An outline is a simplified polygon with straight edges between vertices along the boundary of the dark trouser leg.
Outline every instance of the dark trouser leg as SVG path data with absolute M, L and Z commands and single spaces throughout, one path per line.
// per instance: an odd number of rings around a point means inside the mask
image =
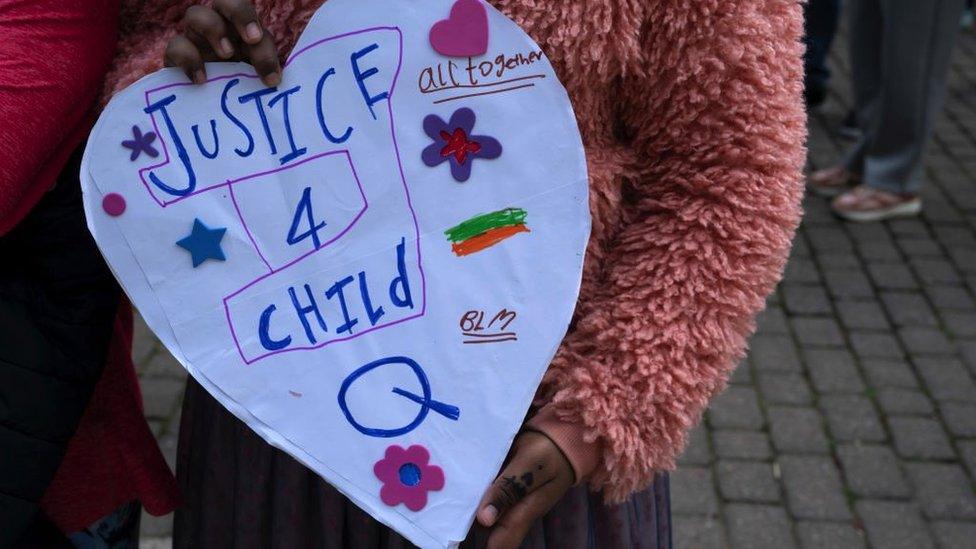
M 805 85 L 808 94 L 825 92 L 830 75 L 826 62 L 836 31 L 840 10 L 840 0 L 810 0 L 804 7 L 804 23 L 806 51 L 804 55 Z
M 881 7 L 880 80 L 870 107 L 866 112 L 869 118 L 861 153 L 864 181 L 870 186 L 893 193 L 917 193 L 922 180 L 923 154 L 931 133 L 933 121 L 940 111 L 943 102 L 951 52 L 963 6 L 963 0 L 928 0 L 924 2 L 910 2 L 903 0 L 880 0 Z
M 856 174 L 864 174 L 864 153 L 874 132 L 881 81 L 882 10 L 880 0 L 849 0 L 849 11 L 848 38 L 855 112 L 857 125 L 862 131 L 860 138 L 843 161 L 847 169 Z

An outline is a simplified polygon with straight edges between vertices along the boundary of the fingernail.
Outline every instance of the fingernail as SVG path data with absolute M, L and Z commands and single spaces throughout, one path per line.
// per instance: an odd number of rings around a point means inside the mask
M 258 42 L 262 36 L 262 32 L 260 27 L 256 22 L 251 22 L 246 26 L 245 30 L 246 36 L 249 42 L 254 43 Z
M 496 520 L 498 515 L 497 509 L 492 505 L 487 505 L 482 511 L 482 515 L 483 523 L 487 526 L 492 526 Z
M 198 69 L 193 76 L 193 82 L 199 84 L 204 83 L 206 79 L 206 75 L 204 69 Z
M 278 72 L 274 72 L 265 76 L 265 82 L 268 87 L 274 87 L 278 86 L 281 82 L 281 77 Z
M 220 51 L 221 56 L 226 58 L 233 55 L 233 47 L 230 41 L 226 38 L 222 38 L 219 43 Z

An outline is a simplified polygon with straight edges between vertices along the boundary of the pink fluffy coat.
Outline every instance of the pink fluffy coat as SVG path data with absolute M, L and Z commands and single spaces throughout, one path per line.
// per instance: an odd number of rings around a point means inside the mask
M 542 46 L 572 98 L 589 162 L 593 230 L 587 251 L 582 288 L 573 323 L 539 390 L 537 404 L 565 422 L 579 426 L 580 441 L 599 452 L 589 482 L 615 503 L 648 484 L 656 472 L 673 468 L 689 431 L 742 357 L 758 311 L 780 277 L 800 214 L 801 172 L 804 156 L 805 116 L 801 100 L 801 6 L 794 0 L 491 0 L 494 5 L 520 25 Z M 191 1 L 124 0 L 121 51 L 107 80 L 106 97 L 161 66 L 165 45 Z M 283 57 L 289 51 L 322 0 L 254 0 Z

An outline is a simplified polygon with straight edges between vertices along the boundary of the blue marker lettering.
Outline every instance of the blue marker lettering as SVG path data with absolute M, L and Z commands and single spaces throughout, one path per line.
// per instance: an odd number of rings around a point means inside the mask
M 316 92 L 316 104 L 318 119 L 322 130 L 326 138 L 332 143 L 337 144 L 344 142 L 349 138 L 352 132 L 352 127 L 347 127 L 345 131 L 341 137 L 337 138 L 330 131 L 325 120 L 322 103 L 322 93 L 324 85 L 328 77 L 335 74 L 335 68 L 330 68 L 321 76 L 318 82 Z
M 199 134 L 199 125 L 193 125 L 191 129 L 195 139 L 196 144 L 199 150 L 206 158 L 213 159 L 218 155 L 219 149 L 219 141 L 216 129 L 216 121 L 211 118 L 210 123 L 211 131 L 213 136 L 214 148 L 213 152 L 208 152 L 202 143 Z
M 144 113 L 151 114 L 160 110 L 167 129 L 173 141 L 174 148 L 188 175 L 188 182 L 184 188 L 178 189 L 162 182 L 154 172 L 149 172 L 149 178 L 151 182 L 164 192 L 176 196 L 184 196 L 190 194 L 196 187 L 196 177 L 186 150 L 167 111 L 166 106 L 174 102 L 176 95 L 170 95 L 144 108 Z
M 365 85 L 365 80 L 379 72 L 377 68 L 372 67 L 363 72 L 359 66 L 359 60 L 366 55 L 379 47 L 375 43 L 352 54 L 350 59 L 354 75 L 362 95 L 374 120 L 377 118 L 373 108 L 374 104 L 388 97 L 388 92 L 385 91 L 372 97 Z
M 269 334 L 271 314 L 276 310 L 276 306 L 272 304 L 265 309 L 260 316 L 258 332 L 261 344 L 266 349 L 270 351 L 278 350 L 286 347 L 291 343 L 292 339 L 290 335 L 282 339 L 278 340 L 272 339 Z
M 276 92 L 278 88 L 266 88 L 238 97 L 239 103 L 244 104 L 249 101 L 255 102 L 256 109 L 263 127 L 272 154 L 277 154 L 276 146 L 274 141 L 261 98 L 266 95 Z
M 232 87 L 239 83 L 239 79 L 236 78 L 229 81 L 225 86 L 221 95 L 221 108 L 224 114 L 242 131 L 248 142 L 248 147 L 244 150 L 235 147 L 235 153 L 242 157 L 246 157 L 253 153 L 254 147 L 254 139 L 246 126 L 235 116 L 231 113 L 227 105 L 227 99 L 229 91 Z
M 307 148 L 297 149 L 295 143 L 290 122 L 288 106 L 288 96 L 300 90 L 302 86 L 296 86 L 274 96 L 268 103 L 268 108 L 273 108 L 276 103 L 281 99 L 283 107 L 283 118 L 287 136 L 291 150 L 292 151 L 279 159 L 280 163 L 284 164 L 298 157 L 303 155 L 307 152 Z
M 405 262 L 405 239 L 401 237 L 401 242 L 396 246 L 397 256 L 397 264 L 398 276 L 393 279 L 389 288 L 389 293 L 392 303 L 398 307 L 408 307 L 412 309 L 413 305 L 407 272 Z M 398 287 L 402 289 L 402 298 L 398 291 Z
M 352 327 L 358 323 L 358 319 L 354 318 L 350 318 L 343 290 L 345 286 L 353 281 L 353 276 L 349 276 L 337 282 L 330 288 L 325 293 L 327 299 L 332 299 L 333 296 L 338 295 L 340 305 L 344 320 L 343 324 L 336 328 L 336 333 L 352 333 Z
M 308 319 L 308 314 L 313 312 L 320 327 L 323 331 L 327 331 L 327 327 L 325 321 L 320 312 L 309 285 L 305 283 L 304 289 L 311 304 L 304 306 L 300 304 L 296 295 L 294 287 L 289 287 L 288 292 L 295 310 L 298 315 L 310 344 L 314 344 L 317 342 Z

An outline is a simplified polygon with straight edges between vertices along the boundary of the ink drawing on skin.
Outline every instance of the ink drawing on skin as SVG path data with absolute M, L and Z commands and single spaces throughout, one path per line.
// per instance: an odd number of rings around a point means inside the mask
M 172 354 L 220 403 L 271 444 L 288 452 L 373 516 L 421 547 L 452 547 L 465 538 L 483 493 L 498 473 L 537 386 L 567 328 L 576 302 L 589 226 L 586 162 L 571 103 L 543 51 L 515 23 L 479 0 L 390 2 L 379 0 L 330 0 L 316 13 L 286 60 L 279 85 L 267 88 L 247 63 L 208 63 L 205 83 L 193 84 L 176 68 L 145 76 L 114 97 L 98 121 L 87 146 L 81 172 L 89 229 L 130 299 Z M 546 481 L 546 470 L 531 470 L 505 481 L 512 494 Z M 457 28 L 483 12 L 484 20 L 466 43 Z

